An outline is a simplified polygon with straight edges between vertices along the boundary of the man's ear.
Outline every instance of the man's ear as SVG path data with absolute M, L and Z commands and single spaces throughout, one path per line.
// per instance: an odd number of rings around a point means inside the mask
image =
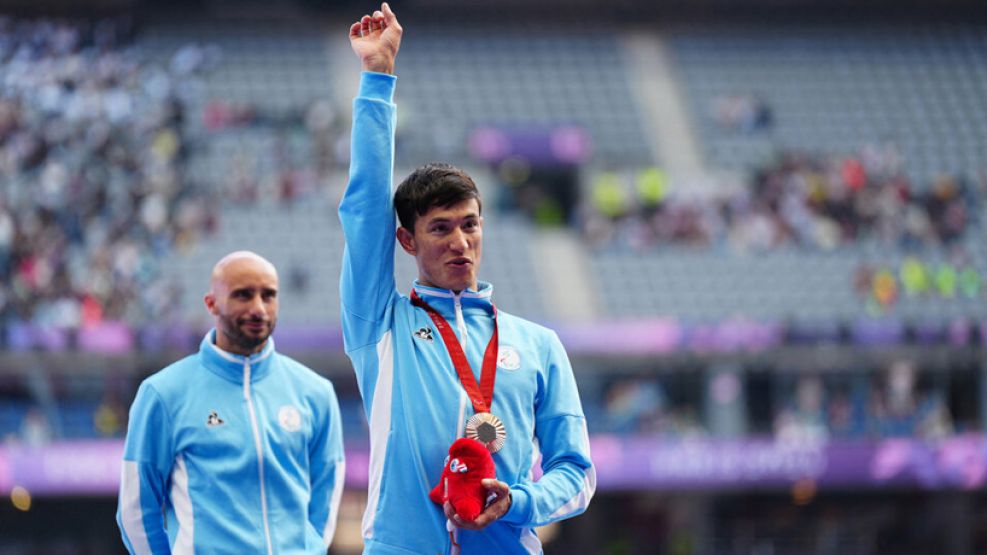
M 214 293 L 210 292 L 205 294 L 204 298 L 204 302 L 207 309 L 212 315 L 217 315 L 218 311 L 216 304 L 216 298 Z
M 396 231 L 396 237 L 404 251 L 413 256 L 416 255 L 416 246 L 414 234 L 405 227 L 398 227 Z

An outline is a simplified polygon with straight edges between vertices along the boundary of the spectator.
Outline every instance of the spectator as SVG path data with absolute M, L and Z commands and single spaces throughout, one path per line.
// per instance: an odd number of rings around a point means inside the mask
M 795 392 L 791 405 L 782 410 L 776 419 L 775 426 L 776 437 L 785 442 L 818 444 L 825 441 L 829 438 L 828 422 L 825 403 L 825 390 L 823 380 L 817 376 L 800 377 L 796 385 Z
M 933 390 L 920 391 L 917 385 L 918 373 L 914 364 L 907 361 L 899 361 L 892 364 L 885 375 L 884 381 L 877 384 L 872 391 L 869 412 L 872 432 L 881 437 L 906 437 L 939 438 L 952 434 L 952 424 L 949 412 L 941 395 Z

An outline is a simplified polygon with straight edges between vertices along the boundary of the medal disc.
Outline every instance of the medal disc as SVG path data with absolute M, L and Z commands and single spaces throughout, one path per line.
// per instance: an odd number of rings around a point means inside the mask
M 470 417 L 466 424 L 465 433 L 465 437 L 476 440 L 482 443 L 491 453 L 495 453 L 503 447 L 507 436 L 505 427 L 499 418 L 490 413 L 477 413 Z

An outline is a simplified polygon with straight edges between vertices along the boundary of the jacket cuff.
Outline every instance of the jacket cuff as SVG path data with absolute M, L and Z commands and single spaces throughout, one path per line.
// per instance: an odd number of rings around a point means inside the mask
M 526 490 L 518 488 L 510 488 L 511 501 L 511 505 L 507 512 L 500 520 L 506 523 L 518 526 L 524 525 L 530 521 L 531 509 L 531 500 L 530 495 Z
M 366 71 L 362 71 L 359 92 L 358 96 L 375 100 L 380 100 L 385 102 L 392 103 L 396 80 L 396 76 L 388 74 Z

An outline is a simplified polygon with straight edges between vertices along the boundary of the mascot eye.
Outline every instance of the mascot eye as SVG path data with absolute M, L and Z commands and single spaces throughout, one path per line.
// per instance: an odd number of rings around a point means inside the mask
M 468 471 L 468 469 L 465 463 L 460 462 L 458 458 L 455 458 L 450 461 L 449 466 L 450 472 L 459 473 L 464 473 Z

